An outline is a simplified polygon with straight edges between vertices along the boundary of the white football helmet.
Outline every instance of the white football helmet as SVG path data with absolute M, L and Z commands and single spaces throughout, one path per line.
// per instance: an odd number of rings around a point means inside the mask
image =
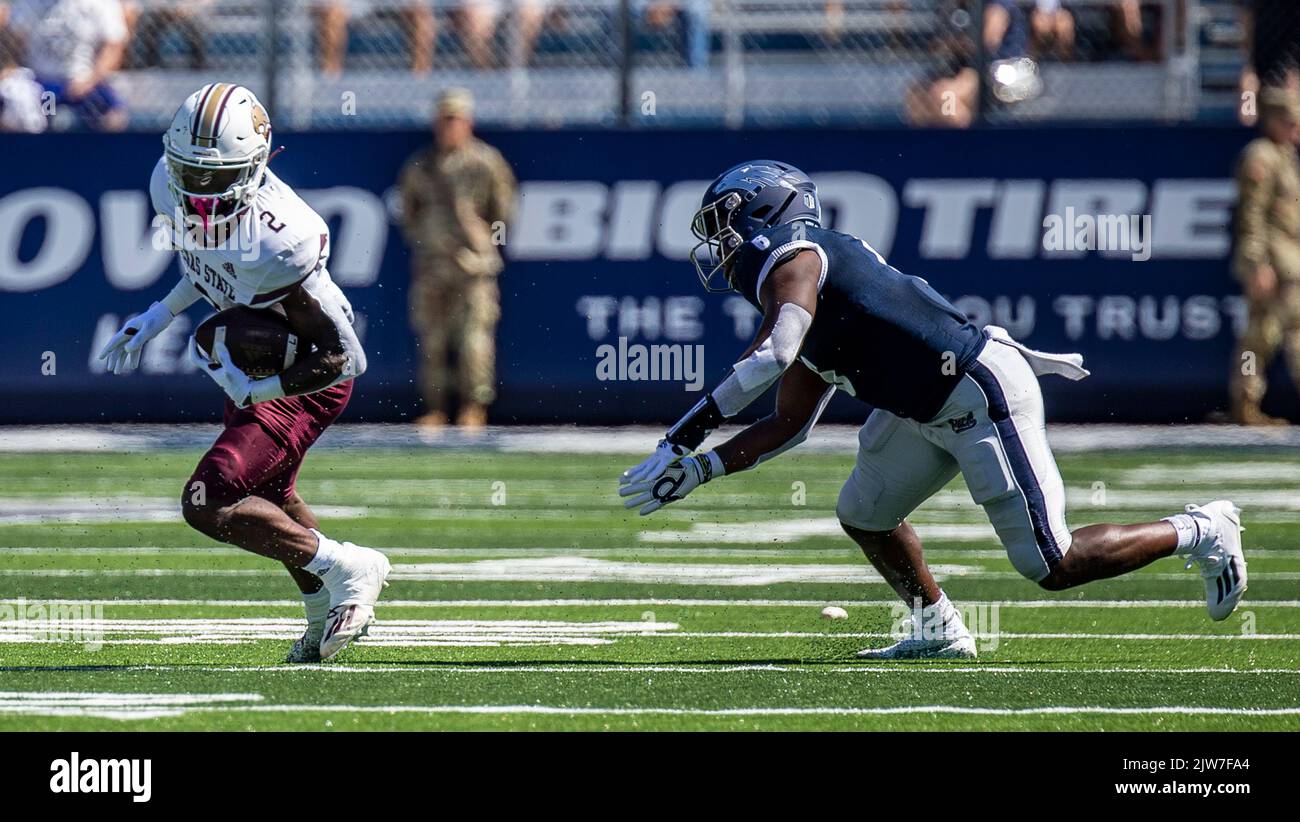
M 169 185 L 179 204 L 186 222 L 202 226 L 205 231 L 235 219 L 249 205 L 264 179 L 271 146 L 271 126 L 268 113 L 253 93 L 244 87 L 229 83 L 212 83 L 190 95 L 180 107 L 163 138 Z

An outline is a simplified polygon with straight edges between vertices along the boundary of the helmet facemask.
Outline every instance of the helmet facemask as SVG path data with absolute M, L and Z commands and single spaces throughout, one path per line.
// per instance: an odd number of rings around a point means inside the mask
M 172 150 L 170 144 L 165 154 L 169 184 L 180 205 L 186 223 L 202 228 L 205 232 L 236 218 L 251 199 L 263 178 L 268 152 L 262 150 L 249 157 L 227 160 L 186 156 Z
M 697 210 L 692 221 L 692 233 L 699 241 L 691 249 L 690 256 L 705 290 L 712 293 L 735 290 L 730 281 L 729 267 L 735 253 L 743 245 L 744 239 L 730 224 L 731 216 L 744 200 L 738 192 L 732 191 Z M 712 282 L 720 271 L 727 285 L 721 286 Z

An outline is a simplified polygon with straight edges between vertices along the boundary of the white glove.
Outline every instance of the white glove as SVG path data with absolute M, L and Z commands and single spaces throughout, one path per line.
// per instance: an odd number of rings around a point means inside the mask
M 624 503 L 625 508 L 641 507 L 639 513 L 644 516 L 658 510 L 665 505 L 680 500 L 697 487 L 709 481 L 713 476 L 714 470 L 708 453 L 682 458 L 676 463 L 667 467 L 658 475 L 652 478 L 628 483 L 620 486 L 620 496 L 627 498 Z
M 189 353 L 192 361 L 218 384 L 238 407 L 243 408 L 251 404 L 254 381 L 233 363 L 224 341 L 218 341 L 214 343 L 212 355 L 214 359 L 210 360 L 201 353 L 196 339 L 192 338 Z
M 99 359 L 106 360 L 106 370 L 118 375 L 127 373 L 138 367 L 144 345 L 159 334 L 169 326 L 173 318 L 171 311 L 162 302 L 154 302 L 145 312 L 127 321 L 119 331 L 112 337 L 99 354 Z
M 625 471 L 620 478 L 620 486 L 644 481 L 661 475 L 667 467 L 689 454 L 690 450 L 682 446 L 673 444 L 662 438 L 653 453 L 645 460 L 639 464 Z

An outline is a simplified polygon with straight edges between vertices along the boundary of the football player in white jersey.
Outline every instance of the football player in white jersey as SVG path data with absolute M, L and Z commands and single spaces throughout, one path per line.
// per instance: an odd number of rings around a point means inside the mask
M 214 344 L 211 361 L 192 343 L 191 356 L 227 393 L 223 432 L 201 460 L 181 495 L 185 522 L 210 537 L 284 563 L 304 595 L 308 628 L 291 650 L 288 662 L 312 662 L 331 657 L 370 628 L 374 606 L 390 571 L 389 560 L 379 552 L 324 536 L 312 511 L 295 490 L 296 477 L 307 450 L 346 407 L 354 379 L 366 369 L 366 359 L 352 326 L 352 308 L 328 273 L 329 232 L 325 221 L 268 169 L 272 132 L 267 112 L 250 90 L 227 82 L 206 85 L 184 101 L 163 138 L 164 150 L 149 184 L 152 201 L 179 253 L 183 276 L 170 293 L 124 325 L 100 353 L 115 374 L 127 373 L 138 365 L 144 345 L 168 326 L 175 316 L 202 298 L 218 311 L 238 305 L 282 312 L 297 335 L 314 347 L 278 375 L 254 380 L 234 365 L 223 342 Z

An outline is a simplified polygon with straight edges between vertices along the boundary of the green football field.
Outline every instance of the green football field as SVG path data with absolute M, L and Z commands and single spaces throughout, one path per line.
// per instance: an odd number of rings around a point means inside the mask
M 764 730 L 836 729 L 1300 730 L 1300 453 L 1280 450 L 1168 450 L 1062 453 L 1072 524 L 1153 519 L 1225 495 L 1243 507 L 1251 588 L 1238 612 L 1220 624 L 1207 619 L 1200 577 L 1171 558 L 1130 576 L 1062 593 L 1046 593 L 1016 574 L 959 480 L 914 515 L 932 566 L 978 636 L 982 653 L 976 662 L 884 663 L 855 660 L 856 650 L 888 643 L 900 615 L 889 592 L 834 522 L 835 500 L 853 453 L 792 453 L 747 474 L 724 478 L 649 519 L 623 512 L 616 494 L 616 475 L 640 454 L 542 453 L 490 447 L 325 448 L 309 457 L 299 485 L 330 535 L 386 550 L 396 566 L 371 635 L 329 664 L 301 667 L 281 662 L 303 623 L 297 592 L 280 566 L 200 537 L 179 520 L 176 500 L 199 449 L 100 450 L 78 453 L 0 453 L 0 730 L 687 729 Z M 847 621 L 821 618 L 828 603 L 847 609 Z

